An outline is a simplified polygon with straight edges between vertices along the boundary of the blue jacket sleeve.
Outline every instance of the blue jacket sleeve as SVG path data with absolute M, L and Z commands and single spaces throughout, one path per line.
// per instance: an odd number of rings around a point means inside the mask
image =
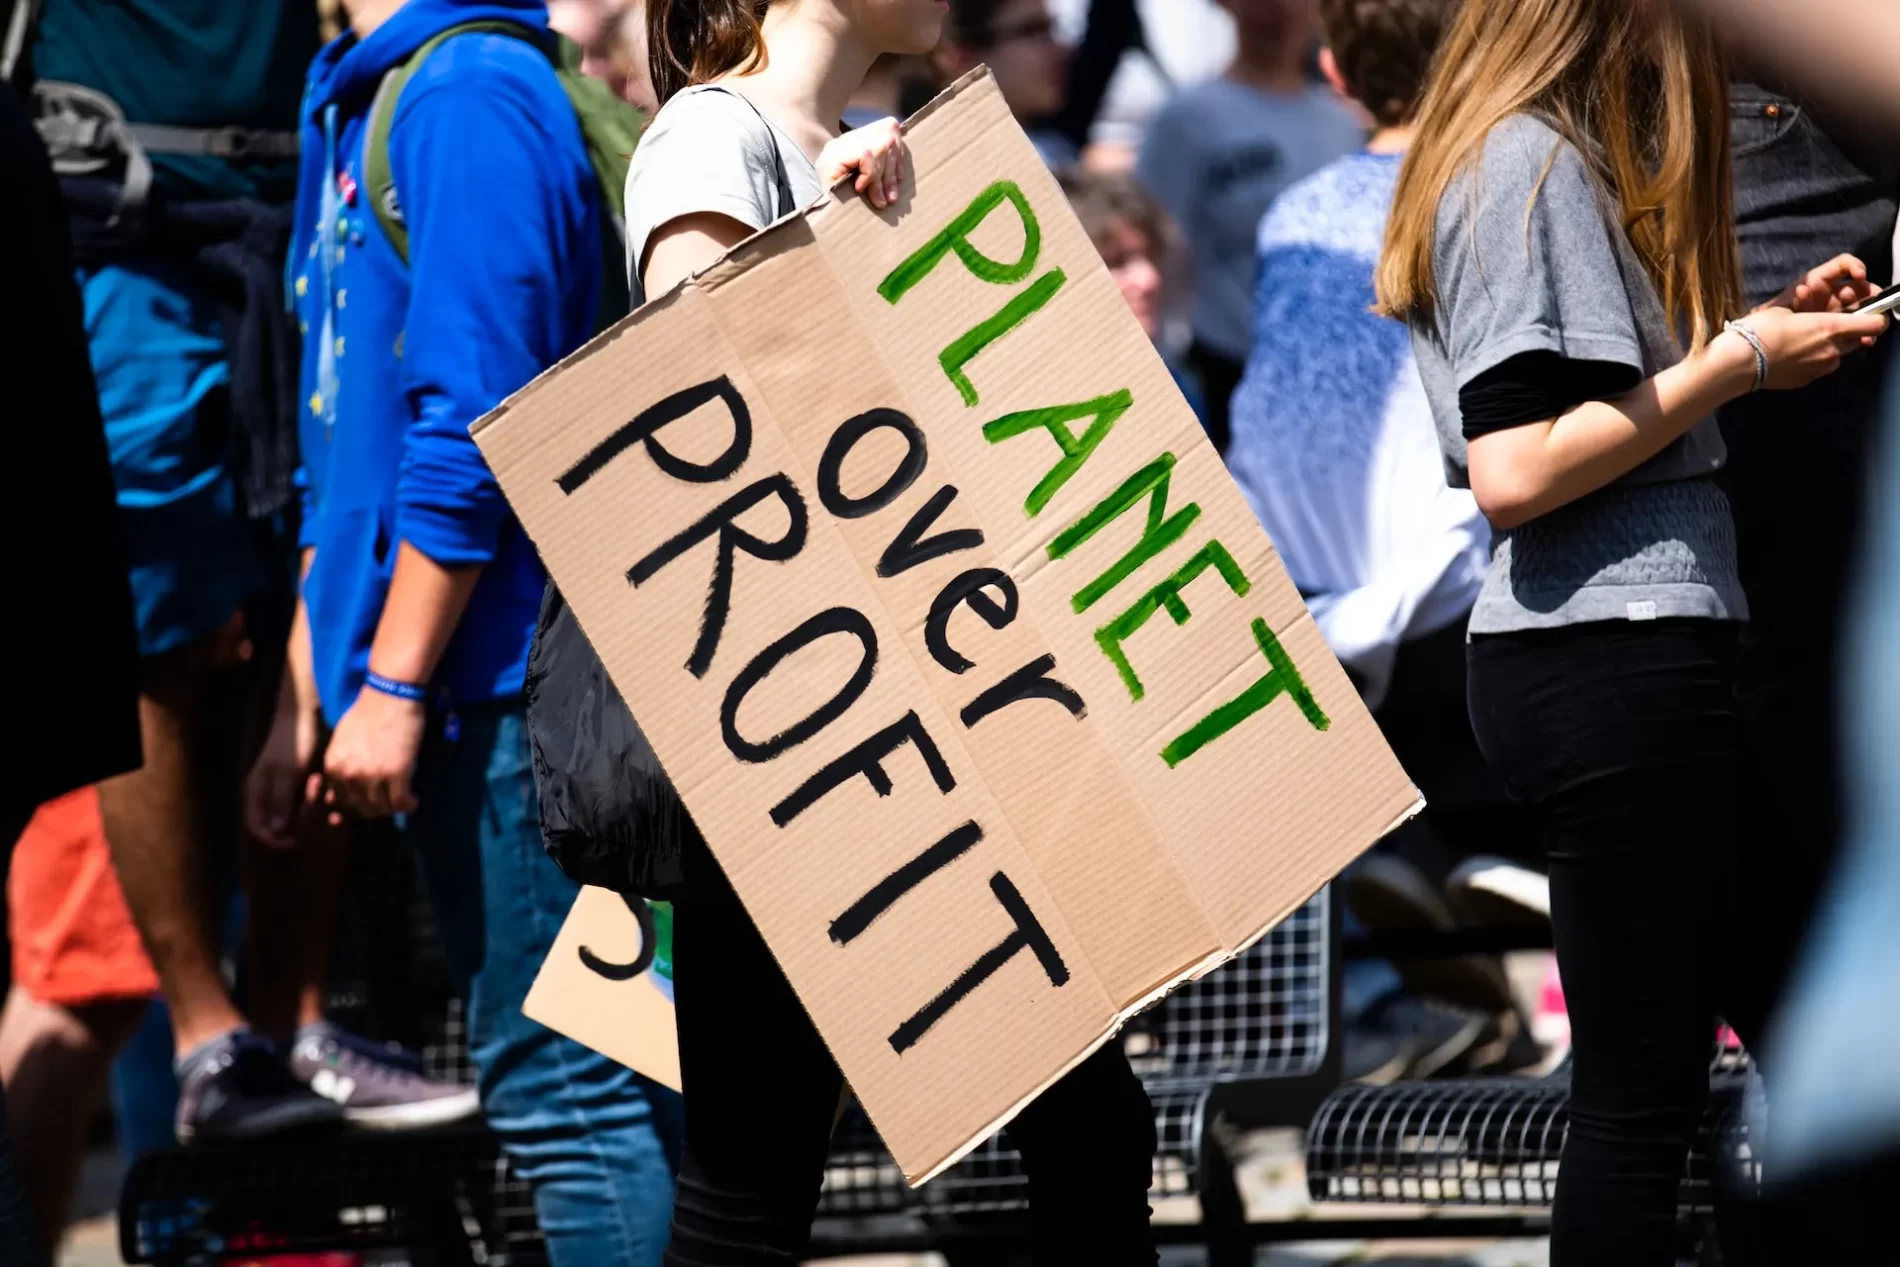
M 591 221 L 591 179 L 575 118 L 541 54 L 517 40 L 493 36 L 452 40 L 407 86 L 392 128 L 391 161 L 409 230 L 411 284 L 401 376 L 414 419 L 405 439 L 397 493 L 396 534 L 445 567 L 481 564 L 493 558 L 508 511 L 501 491 L 468 433 L 468 426 L 576 345 L 587 332 L 594 290 L 599 240 Z

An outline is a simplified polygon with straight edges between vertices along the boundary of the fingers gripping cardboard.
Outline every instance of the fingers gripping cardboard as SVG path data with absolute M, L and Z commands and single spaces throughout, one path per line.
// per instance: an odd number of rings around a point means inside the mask
M 1239 952 L 1419 804 L 1183 400 L 986 73 L 956 85 L 906 126 L 912 172 L 899 203 L 883 212 L 839 195 L 756 236 L 705 273 L 642 309 L 476 424 L 477 442 L 728 874 L 905 1173 L 917 1181 L 957 1158 L 1168 988 Z M 536 994 L 583 997 L 549 983 L 588 969 L 558 944 Z M 565 1024 L 543 1006 L 536 1014 L 588 1041 L 600 1017 Z

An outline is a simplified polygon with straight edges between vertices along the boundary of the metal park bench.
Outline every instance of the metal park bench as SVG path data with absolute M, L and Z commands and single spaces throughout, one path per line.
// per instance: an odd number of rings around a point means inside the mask
M 510 1174 L 491 1134 L 478 1130 L 406 1135 L 358 1135 L 160 1154 L 140 1160 L 127 1176 L 120 1205 L 121 1250 L 127 1263 L 183 1264 L 241 1253 L 401 1250 L 417 1265 L 515 1267 L 545 1262 L 527 1188 Z M 1160 1143 L 1155 1162 L 1155 1198 L 1200 1197 L 1200 1223 L 1166 1229 L 1170 1238 L 1206 1243 L 1212 1267 L 1251 1262 L 1251 1246 L 1228 1146 L 1242 1127 L 1303 1124 L 1337 1081 L 1337 928 L 1329 897 L 1322 892 L 1234 962 L 1183 988 L 1130 1024 L 1122 1039 L 1154 1102 Z M 1027 1195 L 1019 1159 L 1003 1137 L 992 1138 L 931 1184 L 910 1190 L 863 1115 L 852 1111 L 835 1137 L 813 1236 L 819 1253 L 883 1250 L 997 1246 L 1021 1235 Z M 440 995 L 440 981 L 397 983 L 405 1015 L 429 1017 L 425 1058 L 433 1073 L 470 1077 L 456 1003 Z M 413 904 L 413 890 L 384 876 L 374 884 L 376 902 Z M 390 987 L 373 979 L 353 996 L 359 1006 Z
M 1207 1244 L 1214 1267 L 1251 1260 L 1251 1242 L 1231 1163 L 1233 1137 L 1238 1128 L 1303 1124 L 1323 1095 L 1337 1083 L 1339 1058 L 1335 1043 L 1336 935 L 1329 894 L 1323 891 L 1236 960 L 1179 990 L 1130 1024 L 1121 1037 L 1155 1107 L 1158 1141 L 1152 1198 L 1199 1197 L 1201 1221 L 1173 1237 Z M 814 1236 L 824 1248 L 956 1248 L 962 1243 L 1007 1240 L 1021 1232 L 1028 1191 L 1018 1155 L 1003 1135 L 991 1138 L 947 1172 L 917 1190 L 909 1190 L 866 1119 L 852 1111 L 835 1137 Z
M 1340 1087 L 1322 1103 L 1307 1132 L 1306 1166 L 1309 1191 L 1315 1201 L 1361 1205 L 1521 1211 L 1547 1207 L 1552 1200 L 1567 1123 L 1568 1066 L 1547 1078 L 1501 1077 Z M 1680 1202 L 1689 1236 L 1695 1237 L 1717 1195 L 1744 1201 L 1759 1194 L 1759 1169 L 1753 1158 L 1742 1104 L 1750 1066 L 1738 1052 L 1723 1052 L 1712 1062 L 1710 1103 L 1683 1180 Z

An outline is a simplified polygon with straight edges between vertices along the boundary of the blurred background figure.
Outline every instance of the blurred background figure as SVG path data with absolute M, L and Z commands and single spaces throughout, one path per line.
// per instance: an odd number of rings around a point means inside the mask
M 1285 187 L 1361 144 L 1364 134 L 1358 117 L 1328 86 L 1311 81 L 1306 71 L 1314 29 L 1313 0 L 1223 0 L 1237 31 L 1236 55 L 1223 76 L 1182 90 L 1154 117 L 1141 150 L 1138 176 L 1181 226 L 1195 261 L 1194 339 L 1187 356 L 1202 385 L 1209 436 L 1223 453 L 1229 440 L 1229 400 L 1240 378 L 1250 343 L 1257 228 L 1272 199 Z
M 1410 641 L 1450 628 L 1459 642 L 1489 556 L 1490 532 L 1469 491 L 1448 488 L 1429 410 L 1403 327 L 1371 312 L 1373 277 L 1397 174 L 1412 133 L 1412 116 L 1450 0 L 1322 0 L 1328 41 L 1322 64 L 1343 93 L 1367 102 L 1379 126 L 1364 149 L 1333 161 L 1279 195 L 1258 228 L 1258 278 L 1250 356 L 1234 400 L 1228 463 L 1329 641 L 1374 709 L 1384 703 L 1394 685 L 1394 661 Z
M 578 44 L 583 51 L 582 72 L 603 80 L 618 96 L 649 113 L 657 109 L 648 67 L 644 0 L 549 0 L 547 7 L 549 28 Z
M 1233 19 L 1216 0 L 1050 0 L 1061 40 L 1072 46 L 1084 44 L 1088 28 L 1112 16 L 1116 6 L 1126 11 L 1121 21 L 1135 27 L 1118 57 L 1099 73 L 1103 80 L 1099 103 L 1085 119 L 1074 117 L 1072 137 L 1081 147 L 1083 164 L 1091 169 L 1116 171 L 1132 169 L 1150 121 L 1177 89 L 1217 76 L 1233 61 L 1235 40 Z M 1088 59 L 1088 50 L 1078 47 L 1077 61 Z
M 943 36 L 934 53 L 937 69 L 946 83 L 987 63 L 1007 104 L 1051 167 L 1063 167 L 1078 158 L 1077 147 L 1050 126 L 1065 102 L 1069 50 L 1058 41 L 1056 25 L 1045 0 L 951 0 Z
M 1491 532 L 1469 491 L 1448 488 L 1434 424 L 1404 327 L 1373 313 L 1373 277 L 1415 110 L 1453 0 L 1322 0 L 1324 72 L 1341 96 L 1361 104 L 1377 124 L 1366 148 L 1339 158 L 1280 193 L 1258 229 L 1259 276 L 1248 365 L 1233 398 L 1228 464 L 1332 649 L 1347 668 L 1404 767 L 1426 797 L 1427 809 L 1346 874 L 1347 908 L 1374 933 L 1441 932 L 1485 916 L 1541 922 L 1549 909 L 1542 877 L 1495 856 L 1532 849 L 1531 832 L 1478 752 L 1465 705 L 1464 636 L 1490 555 Z M 1494 956 L 1350 964 L 1347 976 L 1347 1074 L 1376 1079 L 1531 1064 L 1539 1055 Z
M 12 941 L 12 982 L 0 1020 L 0 1070 L 16 1152 L 35 1222 L 47 1251 L 68 1218 L 90 1128 L 104 1100 L 111 1065 L 139 1025 L 159 985 L 113 873 L 95 787 L 83 787 L 42 805 L 15 845 L 7 887 L 8 931 Z
M 273 666 L 255 648 L 280 646 L 294 585 L 295 349 L 280 282 L 295 167 L 298 77 L 318 45 L 318 10 L 307 0 L 285 0 L 235 7 L 208 0 L 129 0 L 112 4 L 21 0 L 9 5 L 5 76 L 28 87 L 66 202 L 138 623 L 144 768 L 101 785 L 98 801 L 118 880 L 170 1006 L 179 1079 L 187 1085 L 177 1125 L 180 1137 L 253 1134 L 337 1121 L 337 1108 L 290 1075 L 282 1052 L 250 1027 L 224 980 L 213 934 L 213 871 L 237 839 L 235 777 Z M 333 876 L 343 860 L 333 850 L 307 861 Z
M 1730 38 L 1767 64 L 1809 86 L 1824 87 L 1842 108 L 1852 107 L 1863 119 L 1877 119 L 1889 126 L 1900 123 L 1900 78 L 1892 70 L 1900 61 L 1900 7 L 1857 0 L 1804 0 L 1799 5 L 1780 0 L 1677 0 L 1682 5 L 1717 17 Z
M 619 7 L 609 54 L 612 70 L 607 81 L 631 104 L 649 114 L 657 111 L 659 103 L 653 88 L 649 63 L 644 0 L 625 0 Z
M 1866 532 L 1866 473 L 1873 462 L 1882 388 L 1894 358 L 1886 340 L 1872 351 L 1848 358 L 1837 373 L 1793 394 L 1744 396 L 1719 415 L 1729 460 L 1719 478 L 1734 511 L 1740 577 L 1750 605 L 1736 667 L 1743 774 L 1750 810 L 1740 821 L 1739 928 L 1724 1015 L 1741 1034 L 1760 1035 L 1779 1008 L 1844 835 L 1843 643 L 1850 583 Z M 1894 220 L 1900 207 L 1900 150 L 1860 118 L 1796 92 L 1759 64 L 1739 72 L 1730 89 L 1732 164 L 1738 240 L 1749 306 L 1769 301 L 1800 262 L 1848 253 L 1865 261 L 1869 280 L 1883 285 L 1892 277 Z M 1731 1265 L 1780 1263 L 1811 1253 L 1860 1262 L 1863 1246 L 1844 1238 L 1826 1204 L 1788 1201 L 1758 1230 L 1724 1229 Z M 1771 1103 L 1781 1080 L 1772 1052 L 1757 1052 Z
M 18 738 L 0 769 L 0 878 L 5 876 L 22 830 L 41 804 L 139 766 L 141 758 L 138 710 L 138 644 L 123 541 L 64 208 L 48 156 L 24 106 L 8 86 L 0 85 L 0 229 L 11 248 L 0 259 L 0 381 L 8 384 L 7 457 L 0 469 L 0 562 L 8 579 L 8 620 L 0 623 L 0 662 L 21 667 L 9 688 L 9 721 Z M 88 1017 L 20 995 L 0 1024 L 0 1066 L 9 1094 L 0 1097 L 0 1263 L 45 1263 L 58 1237 L 71 1176 L 66 1160 L 87 1120 L 83 1108 L 42 1100 L 46 1095 L 97 1093 L 97 1080 L 124 1018 Z M 9 1100 L 32 1113 L 30 1153 L 21 1159 L 33 1183 L 30 1205 L 21 1190 L 7 1124 Z M 28 950 L 20 985 L 46 992 Z M 153 984 L 148 967 L 121 983 L 134 993 Z M 30 1062 L 45 1079 L 19 1086 L 19 1074 Z M 101 891 L 81 888 L 79 898 L 99 902 Z M 95 846 L 86 867 L 98 870 L 101 850 Z M 6 940 L 5 906 L 0 904 L 0 943 Z M 85 924 L 94 912 L 73 911 L 71 919 Z
M 1890 1201 L 1900 1189 L 1900 1078 L 1895 1075 L 1894 1053 L 1900 1050 L 1900 1010 L 1895 1007 L 1895 982 L 1900 980 L 1900 937 L 1895 936 L 1895 912 L 1900 910 L 1900 655 L 1900 416 L 1900 393 L 1889 392 L 1877 479 L 1873 532 L 1859 574 L 1864 583 L 1852 624 L 1845 682 L 1851 807 L 1842 864 L 1826 892 L 1803 965 L 1795 978 L 1768 1052 L 1772 1078 L 1767 1114 L 1767 1156 L 1777 1178 L 1790 1185 L 1795 1198 L 1818 1203 L 1820 1216 L 1856 1232 L 1887 1256 L 1851 1260 L 1894 1263 Z
M 600 55 L 615 34 L 616 6 L 605 0 L 547 0 L 548 26 L 553 30 L 575 41 L 584 51 L 583 71 L 605 78 L 609 67 Z
M 1059 183 L 1143 331 L 1158 349 L 1197 417 L 1204 409 L 1195 380 L 1181 369 L 1168 339 L 1169 316 L 1186 301 L 1184 249 L 1172 222 L 1156 200 L 1127 174 L 1070 169 L 1058 173 Z
M 605 92 L 578 106 L 561 79 L 541 0 L 345 0 L 352 27 L 318 54 L 307 77 L 292 263 L 292 298 L 303 338 L 301 456 L 303 583 L 287 643 L 277 715 L 249 782 L 248 816 L 258 836 L 290 844 L 313 796 L 304 781 L 319 751 L 324 807 L 373 831 L 380 847 L 415 850 L 450 971 L 466 1002 L 468 1048 L 478 1085 L 435 1096 L 398 1081 L 389 1053 L 316 1019 L 301 1024 L 291 1059 L 315 1087 L 330 1085 L 352 1123 L 396 1129 L 482 1114 L 534 1194 L 537 1221 L 556 1265 L 647 1267 L 660 1261 L 671 1211 L 680 1097 L 523 1015 L 523 1000 L 579 890 L 544 856 L 524 721 L 524 663 L 547 576 L 470 437 L 469 425 L 625 310 L 625 298 L 601 294 L 623 244 L 607 212 L 606 189 L 619 190 L 641 120 Z M 597 49 L 615 27 L 598 11 L 566 14 Z

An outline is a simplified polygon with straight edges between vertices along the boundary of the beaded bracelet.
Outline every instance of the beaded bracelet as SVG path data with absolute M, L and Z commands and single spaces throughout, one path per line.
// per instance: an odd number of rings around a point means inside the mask
M 1744 338 L 1753 350 L 1756 362 L 1756 376 L 1751 391 L 1760 391 L 1766 383 L 1770 365 L 1765 347 L 1758 335 L 1747 325 L 1741 321 L 1732 320 L 1725 323 L 1725 330 L 1733 332 Z

